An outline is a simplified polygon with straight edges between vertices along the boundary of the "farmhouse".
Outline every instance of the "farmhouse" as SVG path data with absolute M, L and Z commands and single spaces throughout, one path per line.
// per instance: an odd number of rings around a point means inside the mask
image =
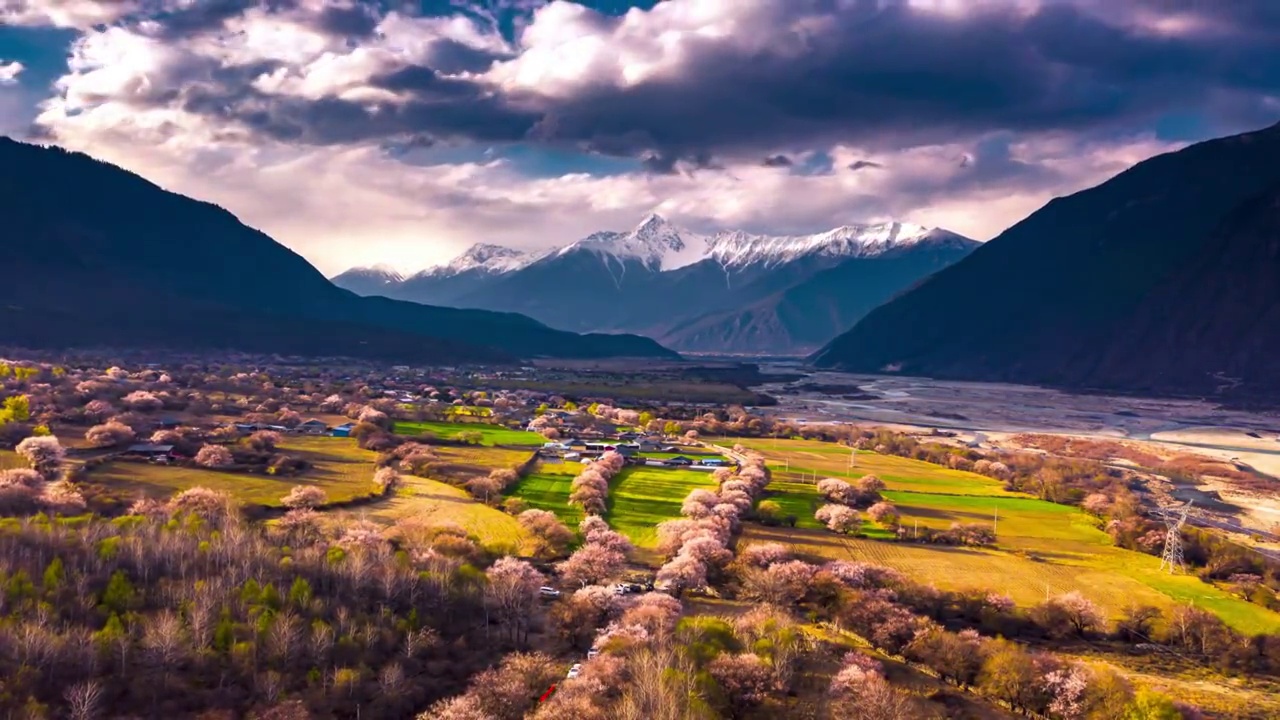
M 322 421 L 313 418 L 307 420 L 296 427 L 294 431 L 301 434 L 316 435 L 322 435 L 329 431 L 329 426 Z
M 348 422 L 331 429 L 329 434 L 334 437 L 350 437 L 352 429 L 354 428 L 354 423 Z
M 175 446 L 168 444 L 141 443 L 130 446 L 122 454 L 128 456 L 143 457 L 151 459 L 164 457 L 168 457 L 172 452 Z
M 694 463 L 692 459 L 682 456 L 677 456 L 664 461 L 664 465 L 675 467 L 675 466 L 688 467 L 693 465 Z

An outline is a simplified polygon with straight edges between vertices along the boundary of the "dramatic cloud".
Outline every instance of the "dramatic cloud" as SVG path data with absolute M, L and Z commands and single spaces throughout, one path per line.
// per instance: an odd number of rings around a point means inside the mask
M 476 239 L 542 247 L 603 227 L 623 227 L 653 208 L 696 226 L 729 225 L 770 232 L 808 231 L 850 221 L 896 218 L 943 225 L 984 240 L 1054 195 L 1072 191 L 1183 141 L 1280 120 L 1280 6 L 1268 0 L 776 0 L 668 0 L 621 11 L 621 3 L 509 0 L 430 2 L 434 15 L 417 11 L 424 3 L 323 0 L 0 0 L 0 24 L 75 28 L 66 69 L 40 107 L 32 136 L 107 157 L 183 191 L 222 203 L 331 270 L 385 259 L 410 269 L 444 259 Z

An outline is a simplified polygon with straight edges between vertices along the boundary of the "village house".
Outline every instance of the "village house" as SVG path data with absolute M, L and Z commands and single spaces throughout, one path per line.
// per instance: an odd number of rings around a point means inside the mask
M 126 456 L 139 457 L 154 460 L 166 459 L 170 458 L 174 448 L 171 444 L 140 443 L 129 446 L 122 454 Z
M 295 432 L 302 434 L 315 435 L 322 435 L 329 431 L 329 426 L 322 421 L 312 418 L 300 424 L 295 428 Z

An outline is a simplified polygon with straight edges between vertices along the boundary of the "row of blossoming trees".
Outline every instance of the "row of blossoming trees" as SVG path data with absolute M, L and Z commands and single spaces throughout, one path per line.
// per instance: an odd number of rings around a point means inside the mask
M 588 515 L 602 515 L 606 509 L 610 481 L 622 470 L 625 464 L 625 458 L 618 453 L 610 451 L 605 453 L 597 460 L 588 464 L 572 481 L 569 503 L 580 507 Z
M 713 576 L 733 558 L 731 544 L 745 516 L 749 514 L 769 483 L 771 476 L 762 458 L 751 457 L 736 474 L 726 468 L 715 470 L 714 477 L 718 483 L 717 490 L 696 489 L 690 492 L 681 506 L 682 519 L 666 521 L 658 525 L 659 550 L 670 559 L 657 572 L 657 581 L 678 593 L 688 590 L 700 590 L 707 586 L 709 576 Z

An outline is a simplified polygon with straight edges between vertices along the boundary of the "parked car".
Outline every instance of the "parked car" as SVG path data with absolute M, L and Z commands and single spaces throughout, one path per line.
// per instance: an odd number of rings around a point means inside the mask
M 587 656 L 588 660 L 593 659 L 599 655 L 600 651 L 594 647 L 588 650 Z
M 542 586 L 539 590 L 541 596 L 551 598 L 556 598 L 560 596 L 561 592 L 554 588 L 547 586 Z
M 576 678 L 580 675 L 581 669 L 581 664 L 575 663 L 569 670 L 567 675 L 567 679 L 572 679 Z

